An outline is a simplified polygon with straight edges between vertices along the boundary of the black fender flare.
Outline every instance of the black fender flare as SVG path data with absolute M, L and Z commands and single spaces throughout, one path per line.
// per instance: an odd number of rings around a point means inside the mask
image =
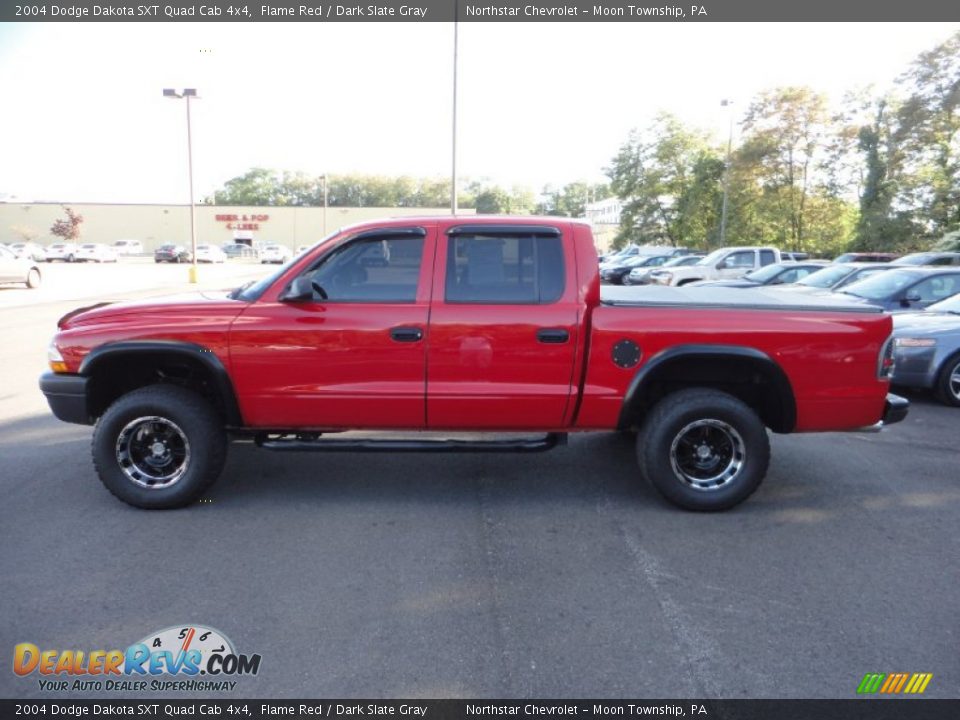
M 91 377 L 102 362 L 120 357 L 132 357 L 159 353 L 180 355 L 199 362 L 210 372 L 216 390 L 222 401 L 227 425 L 234 427 L 243 427 L 243 422 L 232 381 L 228 372 L 221 360 L 214 352 L 198 344 L 184 341 L 162 340 L 136 340 L 106 343 L 95 348 L 84 357 L 79 368 L 79 375 Z
M 796 402 L 792 386 L 784 370 L 767 354 L 755 348 L 735 345 L 683 344 L 668 348 L 654 355 L 636 372 L 625 393 L 617 429 L 629 428 L 630 416 L 649 384 L 655 380 L 658 372 L 678 360 L 694 359 L 698 360 L 739 359 L 748 361 L 761 370 L 771 381 L 781 403 L 780 418 L 770 427 L 777 432 L 790 432 L 796 424 Z

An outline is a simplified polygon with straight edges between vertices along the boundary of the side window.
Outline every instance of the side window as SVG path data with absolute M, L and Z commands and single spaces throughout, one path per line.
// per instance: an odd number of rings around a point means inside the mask
M 960 279 L 952 276 L 939 276 L 926 279 L 916 284 L 905 293 L 911 296 L 915 295 L 919 296 L 920 302 L 927 303 L 933 303 L 947 298 L 956 293 L 960 288 L 955 280 Z
M 564 265 L 561 241 L 559 237 L 458 235 L 448 238 L 445 290 L 445 300 L 450 303 L 495 304 L 542 304 L 556 302 L 564 291 Z
M 801 274 L 800 270 L 796 268 L 791 268 L 781 273 L 776 279 L 778 283 L 786 284 L 795 282 L 802 276 L 807 274 L 806 271 Z
M 760 266 L 766 266 L 774 263 L 776 260 L 775 256 L 772 250 L 760 250 Z
M 754 267 L 754 251 L 739 251 L 733 253 L 726 258 L 723 263 L 723 268 L 750 268 Z
M 333 302 L 383 302 L 410 303 L 415 302 L 423 249 L 423 238 L 413 238 L 370 238 L 349 242 L 329 255 L 312 274 L 315 295 Z

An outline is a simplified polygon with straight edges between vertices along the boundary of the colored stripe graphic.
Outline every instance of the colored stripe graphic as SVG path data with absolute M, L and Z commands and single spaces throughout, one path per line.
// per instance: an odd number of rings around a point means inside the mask
M 923 694 L 933 677 L 933 673 L 866 673 L 857 688 L 857 694 L 872 694 L 878 692 L 882 694 Z

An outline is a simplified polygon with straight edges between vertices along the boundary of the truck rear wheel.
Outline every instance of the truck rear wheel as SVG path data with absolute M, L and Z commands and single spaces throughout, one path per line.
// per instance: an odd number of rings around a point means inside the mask
M 111 493 L 128 504 L 144 509 L 166 509 L 186 506 L 197 500 L 219 476 L 226 459 L 227 439 L 223 423 L 208 402 L 194 392 L 173 385 L 155 385 L 135 390 L 122 396 L 111 405 L 97 423 L 92 440 L 93 461 L 99 478 Z
M 641 472 L 667 500 L 684 509 L 699 511 L 719 511 L 731 508 L 747 499 L 759 486 L 767 472 L 770 456 L 769 441 L 764 424 L 752 409 L 732 395 L 707 388 L 691 388 L 672 393 L 660 401 L 646 418 L 637 440 L 637 453 Z

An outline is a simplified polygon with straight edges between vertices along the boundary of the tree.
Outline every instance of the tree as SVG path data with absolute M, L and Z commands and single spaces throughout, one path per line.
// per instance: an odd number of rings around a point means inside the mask
M 76 213 L 70 208 L 63 206 L 66 214 L 66 219 L 59 219 L 54 222 L 50 229 L 51 234 L 61 238 L 67 242 L 76 242 L 80 236 L 80 227 L 84 220 L 84 218 Z
M 535 204 L 532 192 L 525 188 L 514 187 L 510 192 L 499 186 L 495 185 L 476 190 L 475 196 L 475 208 L 478 214 L 528 214 L 532 212 Z
M 577 181 L 566 185 L 559 189 L 549 185 L 544 188 L 541 194 L 541 200 L 536 207 L 536 213 L 542 215 L 574 217 L 585 217 L 585 206 L 589 203 L 605 199 L 611 196 L 611 191 L 609 185 L 605 183 L 590 184 L 582 181 Z
M 706 207 L 716 209 L 722 165 L 715 148 L 710 147 L 707 134 L 686 128 L 676 117 L 663 112 L 644 130 L 633 130 L 606 172 L 611 181 L 609 189 L 624 202 L 620 230 L 615 240 L 615 247 L 630 242 L 701 246 L 706 243 L 710 213 L 701 214 Z
M 9 226 L 11 231 L 24 242 L 35 242 L 40 235 L 39 231 L 32 227 L 23 225 Z

